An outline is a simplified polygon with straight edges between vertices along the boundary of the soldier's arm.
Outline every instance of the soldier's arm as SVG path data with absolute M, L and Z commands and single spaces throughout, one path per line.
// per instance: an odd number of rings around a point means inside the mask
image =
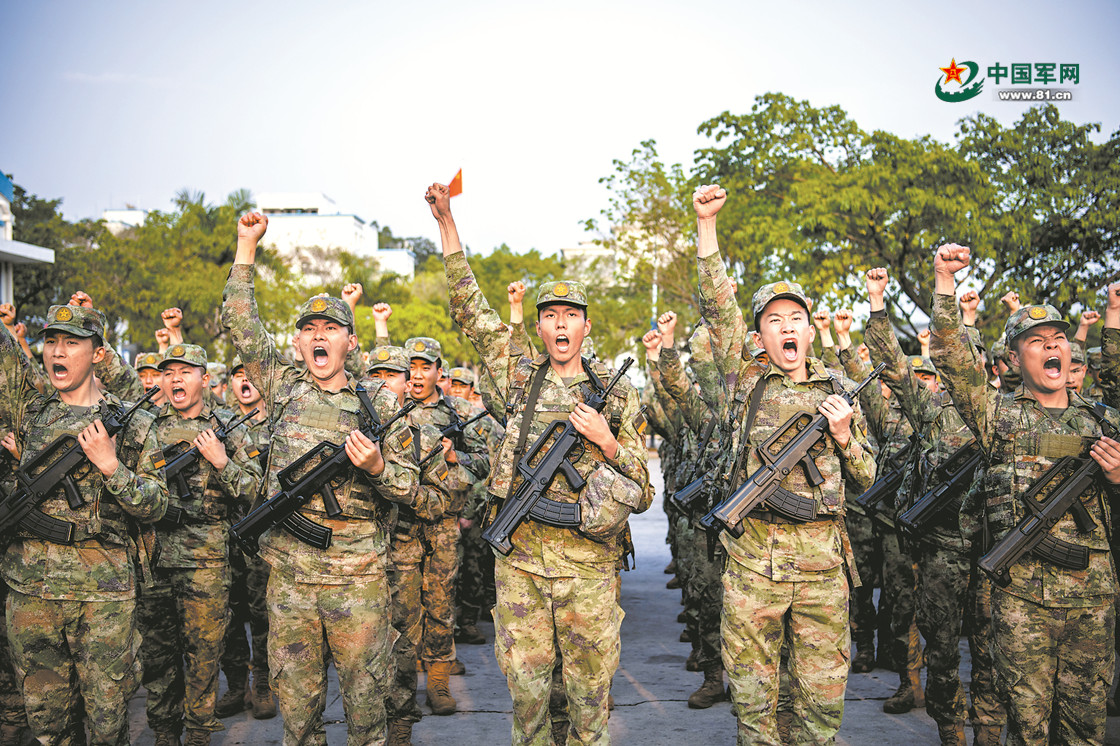
M 898 399 L 899 405 L 915 429 L 922 430 L 937 417 L 931 394 L 917 378 L 907 359 L 887 318 L 885 310 L 873 310 L 864 335 L 874 364 L 887 363 L 880 376 Z
M 94 372 L 106 390 L 124 401 L 135 401 L 143 397 L 145 393 L 145 389 L 135 369 L 131 366 L 125 364 L 121 358 L 111 346 L 106 343 L 105 349 L 106 353 L 102 361 L 94 365 Z
M 1101 335 L 1101 362 L 1098 374 L 1098 382 L 1102 390 L 1102 402 L 1111 407 L 1120 409 L 1120 283 L 1115 283 L 1109 286 L 1104 328 Z
M 746 335 L 746 325 L 735 299 L 735 294 L 720 254 L 716 233 L 716 215 L 726 199 L 726 192 L 715 186 L 706 186 L 698 189 L 693 198 L 694 209 L 697 214 L 698 237 L 697 252 L 701 314 L 709 322 L 713 358 L 717 366 L 725 376 L 735 371 L 741 358 Z
M 29 398 L 36 393 L 30 361 L 23 353 L 6 327 L 0 331 L 0 419 L 10 423 L 14 429 L 19 430 L 24 409 Z
M 374 346 L 377 347 L 391 345 L 388 321 L 393 312 L 390 304 L 382 302 L 374 304 L 372 311 L 375 327 L 375 339 Z
M 652 503 L 653 496 L 647 464 L 647 451 L 644 438 L 637 428 L 644 418 L 640 415 L 641 406 L 637 392 L 627 384 L 626 404 L 623 409 L 619 431 L 616 438 L 619 446 L 614 458 L 606 458 L 607 463 L 624 476 L 635 482 L 641 488 L 642 496 L 639 505 L 631 505 L 632 512 L 639 513 L 649 508 Z
M 259 453 L 243 423 L 233 430 L 224 443 L 229 460 L 224 469 L 217 473 L 219 484 L 224 494 L 231 499 L 250 506 L 260 489 L 263 479 L 263 470 L 254 454 Z
M 647 367 L 647 379 L 648 383 L 642 394 L 642 400 L 646 409 L 646 419 L 656 434 L 665 439 L 671 438 L 669 421 L 654 391 L 654 387 L 649 369 Z
M 104 482 L 105 491 L 120 505 L 122 509 L 139 522 L 150 523 L 157 521 L 165 514 L 168 503 L 168 492 L 162 469 L 156 468 L 152 464 L 162 461 L 160 449 L 155 433 L 155 428 L 151 426 L 154 416 L 142 410 L 135 413 L 126 430 L 118 434 L 118 454 L 122 446 L 120 439 L 129 438 L 133 441 L 129 445 L 140 454 L 135 471 L 129 468 L 119 458 L 117 468 Z
M 954 405 L 984 451 L 989 454 L 996 435 L 992 421 L 999 394 L 988 386 L 984 362 L 977 349 L 969 343 L 968 333 L 962 321 L 956 297 L 954 272 L 968 265 L 970 251 L 953 243 L 939 247 L 935 259 L 936 290 L 934 295 L 931 332 L 931 357 L 948 389 Z
M 681 365 L 679 352 L 673 347 L 661 350 L 658 362 L 661 382 L 665 390 L 679 408 L 685 422 L 691 429 L 699 431 L 709 412 L 709 408 L 690 382 Z
M 510 324 L 513 344 L 517 345 L 528 357 L 535 358 L 538 352 L 528 331 L 524 316 L 523 300 L 525 293 L 524 283 L 517 281 L 508 285 L 507 294 L 510 310 Z
M 397 422 L 381 441 L 380 446 L 385 468 L 376 477 L 360 469 L 356 470 L 360 476 L 374 486 L 380 496 L 390 501 L 412 506 L 416 498 L 419 476 L 419 470 L 410 446 L 407 450 L 403 443 L 409 442 L 406 418 Z M 383 422 L 391 418 L 398 410 L 397 398 L 383 385 L 372 397 L 375 409 Z
M 861 494 L 871 487 L 876 478 L 876 467 L 874 455 L 868 441 L 865 421 L 858 401 L 853 407 L 853 413 L 851 425 L 851 436 L 846 448 L 837 448 L 846 484 L 853 494 Z

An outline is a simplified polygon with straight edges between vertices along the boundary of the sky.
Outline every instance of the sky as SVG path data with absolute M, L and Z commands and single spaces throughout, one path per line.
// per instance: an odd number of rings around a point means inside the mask
M 549 253 L 590 238 L 581 225 L 609 204 L 600 180 L 645 139 L 655 139 L 663 161 L 690 164 L 693 151 L 710 143 L 696 132 L 700 123 L 723 112 L 748 113 L 756 95 L 776 90 L 819 106 L 840 105 L 862 128 L 952 141 L 958 119 L 981 111 L 1011 126 L 1028 104 L 998 101 L 989 79 L 981 96 L 960 104 L 938 101 L 932 89 L 951 59 L 977 61 L 982 73 L 993 63 L 1079 63 L 1075 100 L 1057 104 L 1067 120 L 1101 123 L 1100 140 L 1120 128 L 1120 2 L 939 3 L 808 1 L 767 2 L 593 2 L 537 3 L 476 0 L 469 2 L 134 2 L 49 0 L 4 4 L 0 104 L 5 115 L 0 145 L 0 168 L 27 190 L 44 198 L 60 198 L 67 219 L 99 217 L 102 210 L 126 205 L 169 211 L 174 193 L 186 188 L 219 203 L 235 190 L 325 192 L 341 208 L 407 236 L 439 238 L 423 190 L 463 169 L 464 193 L 452 202 L 461 237 L 476 252 L 500 245 Z

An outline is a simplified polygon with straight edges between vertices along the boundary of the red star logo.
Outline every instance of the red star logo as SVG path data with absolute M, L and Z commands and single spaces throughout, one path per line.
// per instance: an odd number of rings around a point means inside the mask
M 949 67 L 938 68 L 945 73 L 945 79 L 944 83 L 947 84 L 955 80 L 958 84 L 963 85 L 963 82 L 961 78 L 961 73 L 966 71 L 968 68 L 956 66 L 955 58 L 953 58 Z

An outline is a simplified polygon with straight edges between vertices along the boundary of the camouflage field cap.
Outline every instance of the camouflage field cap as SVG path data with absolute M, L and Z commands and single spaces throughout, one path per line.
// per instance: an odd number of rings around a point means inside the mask
M 587 294 L 585 285 L 581 282 L 562 280 L 563 281 L 550 282 L 542 284 L 539 289 L 536 304 L 538 310 L 549 304 L 563 304 L 587 309 Z
M 801 286 L 797 283 L 781 281 L 764 285 L 757 290 L 753 297 L 752 306 L 756 329 L 758 325 L 758 318 L 767 305 L 774 300 L 782 298 L 787 298 L 795 301 L 804 306 L 807 312 L 811 309 L 811 305 Z
M 1013 313 L 1006 323 L 1005 330 L 1005 336 L 1008 343 L 1013 342 L 1017 337 L 1035 327 L 1046 324 L 1058 325 L 1064 332 L 1070 328 L 1069 322 L 1064 319 L 1056 308 L 1048 304 L 1024 306 L 1017 311 Z
M 580 351 L 582 356 L 591 359 L 597 359 L 596 345 L 594 340 L 591 336 L 586 336 L 581 345 Z
M 157 352 L 144 352 L 138 354 L 134 362 L 134 366 L 137 371 L 145 369 L 154 369 L 158 370 L 159 364 L 163 359 L 161 354 Z
M 421 359 L 431 362 L 436 362 L 440 360 L 442 356 L 442 349 L 440 344 L 437 340 L 426 337 L 416 337 L 408 340 L 405 344 L 404 349 L 410 360 L 413 359 Z
M 1005 363 L 1009 361 L 1006 340 L 1005 336 L 1001 336 L 992 346 L 991 351 L 991 356 L 993 361 L 998 360 L 1003 360 Z
M 104 340 L 105 334 L 105 318 L 99 310 L 71 305 L 56 305 L 49 308 L 47 316 L 47 322 L 43 329 L 43 335 L 49 331 L 58 331 L 84 338 L 96 336 Z
M 937 372 L 930 358 L 922 356 L 912 356 L 908 359 L 911 367 L 915 372 L 927 373 L 931 375 L 937 375 Z
M 236 371 L 244 366 L 244 365 L 239 355 L 235 355 L 232 360 L 229 367 L 229 375 L 232 376 Z
M 301 327 L 308 321 L 314 319 L 324 319 L 331 320 L 353 329 L 354 325 L 354 317 L 349 305 L 343 299 L 320 294 L 309 299 L 300 307 L 296 325 L 297 329 Z
M 206 368 L 211 377 L 210 387 L 216 387 L 225 382 L 227 373 L 227 366 L 219 362 L 208 362 Z
M 396 346 L 383 345 L 375 348 L 370 354 L 368 372 L 382 369 L 405 373 L 409 373 L 409 359 L 403 348 Z
M 1086 362 L 1087 358 L 1085 350 L 1081 343 L 1076 340 L 1070 340 L 1071 356 L 1071 362 L 1084 365 Z
M 449 375 L 450 381 L 474 386 L 476 382 L 475 376 L 470 369 L 463 367 L 455 367 L 450 370 Z
M 179 362 L 202 368 L 203 372 L 207 372 L 207 353 L 202 347 L 190 344 L 175 344 L 168 349 L 159 365 L 160 371 L 173 362 Z
M 1098 370 L 1100 369 L 1102 357 L 1102 348 L 1099 346 L 1087 348 L 1086 360 L 1091 368 Z

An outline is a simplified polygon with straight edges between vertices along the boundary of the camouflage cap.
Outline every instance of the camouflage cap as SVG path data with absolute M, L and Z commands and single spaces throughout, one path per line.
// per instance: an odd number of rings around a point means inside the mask
M 211 377 L 211 386 L 216 387 L 225 382 L 227 371 L 227 366 L 219 362 L 208 362 L 206 368 Z
M 927 373 L 931 375 L 937 375 L 937 372 L 930 358 L 923 356 L 911 356 L 908 360 L 911 367 L 915 372 Z
M 582 356 L 591 359 L 597 359 L 596 345 L 593 338 L 587 335 L 583 340 L 580 350 Z
M 450 370 L 449 375 L 452 382 L 456 382 L 473 386 L 477 383 L 474 373 L 470 369 L 463 367 L 455 367 Z
M 1086 356 L 1089 366 L 1099 371 L 1102 361 L 1102 348 L 1099 346 L 1087 348 L 1087 352 Z
M 580 282 L 563 280 L 554 282 L 548 282 L 541 285 L 539 289 L 536 304 L 538 309 L 550 304 L 563 304 L 586 309 L 588 304 L 585 284 Z
M 229 373 L 231 377 L 236 371 L 245 366 L 241 359 L 239 355 L 235 355 L 232 360 L 229 367 Z
M 1020 335 L 1037 326 L 1048 324 L 1057 325 L 1064 331 L 1068 330 L 1070 326 L 1069 322 L 1064 319 L 1056 308 L 1048 304 L 1024 306 L 1012 314 L 1006 323 L 1005 334 L 1008 343 L 1012 342 Z
M 1085 349 L 1080 341 L 1074 340 L 1070 340 L 1071 356 L 1071 363 L 1085 364 L 1087 358 Z
M 161 354 L 157 352 L 144 352 L 138 354 L 134 361 L 134 368 L 138 371 L 149 368 L 158 370 L 159 364 L 163 359 Z
M 49 308 L 47 316 L 47 322 L 43 329 L 42 334 L 52 331 L 57 331 L 84 338 L 97 336 L 103 341 L 105 337 L 105 319 L 102 313 L 96 309 L 70 305 L 56 305 Z
M 992 346 L 991 351 L 991 356 L 993 361 L 998 360 L 1003 360 L 1004 362 L 1008 362 L 1008 353 L 1005 335 L 1000 337 Z
M 202 347 L 190 344 L 176 344 L 168 349 L 159 365 L 159 369 L 163 370 L 169 363 L 179 362 L 202 368 L 203 372 L 207 372 L 207 353 Z
M 404 349 L 410 360 L 419 358 L 431 362 L 436 362 L 442 358 L 442 349 L 440 344 L 437 340 L 426 337 L 415 337 L 409 339 L 405 344 Z
M 756 329 L 758 324 L 758 318 L 767 305 L 774 300 L 782 298 L 788 298 L 801 304 L 808 312 L 811 308 L 811 303 L 798 283 L 781 281 L 764 285 L 757 290 L 753 297 L 752 306 Z
M 375 348 L 370 354 L 368 372 L 382 369 L 405 373 L 409 373 L 409 359 L 403 348 L 396 346 L 383 345 Z
M 324 295 L 318 295 L 309 299 L 300 307 L 296 325 L 297 329 L 302 327 L 307 321 L 318 318 L 331 320 L 353 329 L 354 325 L 354 317 L 349 305 L 343 299 Z

